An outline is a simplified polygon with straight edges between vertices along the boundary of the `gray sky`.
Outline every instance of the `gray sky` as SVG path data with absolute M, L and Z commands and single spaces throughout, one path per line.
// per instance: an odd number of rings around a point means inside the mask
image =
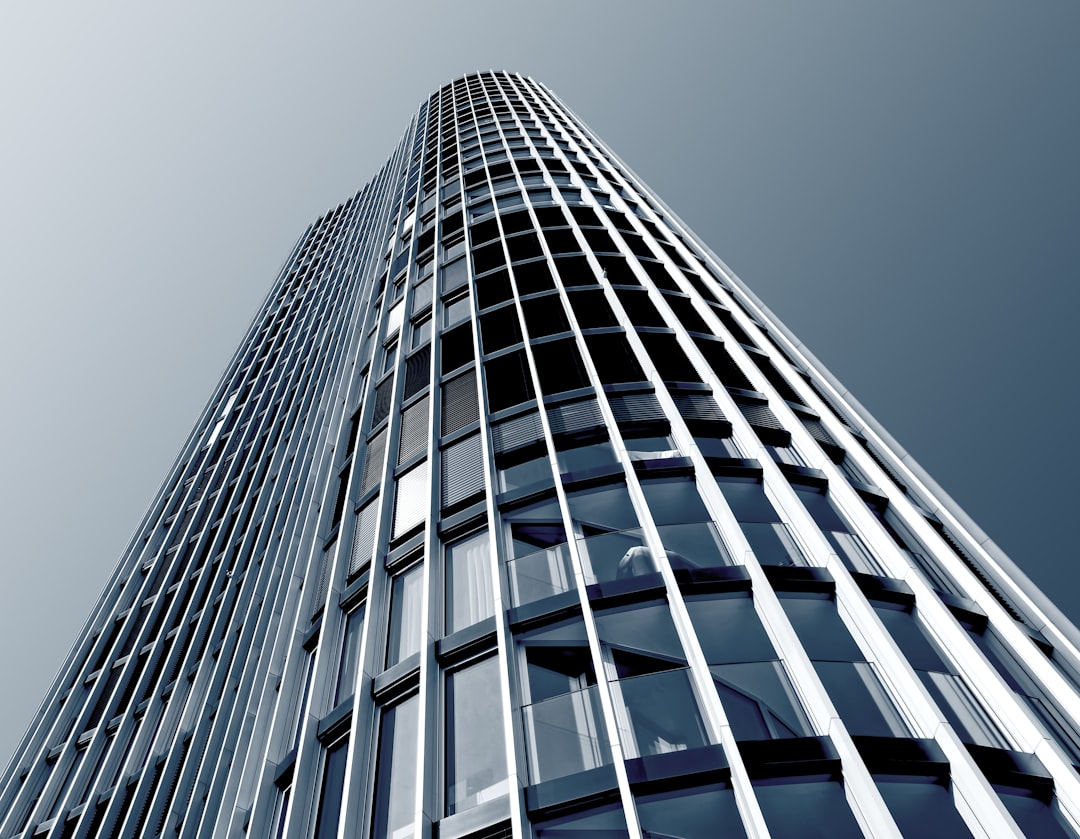
M 0 358 L 1 411 L 0 586 L 0 763 L 7 760 L 290 247 L 308 222 L 359 188 L 387 157 L 423 96 L 465 71 L 492 68 L 517 70 L 547 83 L 763 298 L 920 462 L 1074 620 L 1080 620 L 1073 521 L 1080 456 L 1071 433 L 1078 400 L 1073 321 L 1080 293 L 1080 115 L 1075 94 L 1080 72 L 1080 6 L 1063 2 L 668 4 L 594 1 L 520 5 L 493 2 L 402 4 L 374 13 L 358 3 L 96 4 L 7 4 L 0 33 Z

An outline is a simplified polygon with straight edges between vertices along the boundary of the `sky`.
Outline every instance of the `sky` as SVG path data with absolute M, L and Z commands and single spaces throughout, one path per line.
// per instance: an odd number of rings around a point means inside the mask
M 1075 623 L 1080 621 L 1080 578 L 1072 529 L 1080 459 L 1072 433 L 1079 395 L 1073 322 L 1080 296 L 1079 5 L 1064 2 L 760 3 L 607 2 L 379 4 L 336 3 L 37 4 L 12 0 L 0 32 L 0 484 L 0 675 L 0 762 L 6 763 L 296 238 L 309 222 L 363 185 L 389 155 L 423 97 L 457 76 L 476 69 L 511 69 L 545 82 L 699 234 Z

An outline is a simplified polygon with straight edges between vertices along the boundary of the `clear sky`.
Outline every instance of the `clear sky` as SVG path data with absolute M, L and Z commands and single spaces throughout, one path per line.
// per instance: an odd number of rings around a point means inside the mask
M 1080 455 L 1072 437 L 1079 398 L 1073 323 L 1080 293 L 1080 49 L 1080 7 L 1073 3 L 656 3 L 652 2 L 444 3 L 322 3 L 46 4 L 12 0 L 0 32 L 0 469 L 0 679 L 0 762 L 6 762 L 291 246 L 308 222 L 355 191 L 384 162 L 423 96 L 465 71 L 513 69 L 547 83 L 734 269 L 1073 620 L 1080 619 L 1074 523 Z

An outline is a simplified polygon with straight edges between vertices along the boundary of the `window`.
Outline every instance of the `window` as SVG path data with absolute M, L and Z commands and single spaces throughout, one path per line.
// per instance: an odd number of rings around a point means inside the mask
M 786 594 L 781 599 L 781 603 L 837 710 L 851 734 L 888 737 L 909 736 L 909 730 L 887 694 L 872 665 L 866 661 L 839 616 L 832 600 L 818 597 L 802 597 Z
M 603 470 L 614 466 L 617 462 L 615 451 L 607 437 L 601 440 L 564 439 L 556 442 L 558 464 L 561 473 L 579 474 L 593 470 Z
M 530 633 L 517 640 L 523 659 L 525 705 L 522 710 L 530 782 L 537 783 L 593 769 L 611 762 L 611 755 L 596 688 L 596 680 L 583 623 L 578 619 Z
M 339 664 L 334 700 L 334 706 L 354 693 L 355 681 L 359 663 L 360 644 L 363 628 L 366 608 L 363 604 L 347 615 L 341 657 Z
M 763 565 L 804 565 L 805 561 L 789 528 L 781 520 L 764 491 L 762 483 L 755 478 L 717 477 L 717 483 L 731 508 L 759 563 Z
M 504 515 L 512 603 L 522 605 L 567 591 L 571 588 L 573 578 L 566 544 L 567 540 L 558 501 L 548 500 L 515 510 Z
M 601 582 L 632 577 L 656 571 L 651 551 L 644 544 L 637 517 L 633 509 L 625 483 L 620 483 L 568 493 L 568 502 L 579 549 L 591 575 L 590 582 Z
M 494 412 L 511 407 L 535 397 L 526 356 L 523 350 L 514 350 L 504 355 L 485 361 L 484 365 L 486 374 L 489 409 Z
M 428 496 L 429 487 L 427 462 L 424 461 L 399 477 L 397 481 L 393 530 L 393 538 L 397 539 L 420 527 L 426 521 L 429 503 Z
M 793 488 L 803 504 L 847 568 L 853 571 L 882 576 L 885 572 L 859 536 L 853 533 L 847 523 L 841 516 L 829 498 L 827 492 L 814 487 L 793 484 Z
M 614 609 L 598 612 L 596 618 L 599 637 L 603 648 L 607 675 L 614 694 L 621 702 L 616 708 L 623 747 L 628 758 L 686 750 L 706 745 L 708 740 L 690 681 L 684 654 L 666 603 L 656 603 L 625 609 Z
M 451 633 L 472 625 L 493 615 L 493 596 L 490 543 L 487 529 L 446 546 L 446 601 L 445 610 L 446 632 Z
M 430 341 L 431 337 L 431 320 L 429 316 L 415 323 L 414 322 L 411 338 L 410 349 L 417 349 Z
M 936 647 L 923 632 L 915 613 L 891 604 L 873 602 L 875 610 L 904 655 L 915 670 L 947 719 L 963 742 L 1005 749 L 1012 748 L 979 699 L 967 684 L 944 659 Z
M 714 839 L 720 837 L 735 839 L 746 835 L 738 811 L 733 790 L 729 783 L 719 783 L 687 790 L 666 791 L 637 797 L 635 803 L 643 834 L 650 837 L 678 837 L 682 839 Z
M 813 778 L 783 778 L 770 781 L 755 781 L 754 790 L 771 835 L 775 839 L 854 839 L 864 836 L 847 803 L 842 782 Z
M 391 589 L 390 620 L 387 647 L 386 665 L 390 667 L 420 651 L 424 619 L 422 610 L 423 590 L 423 564 L 420 563 L 393 578 Z
M 698 493 L 694 480 L 689 478 L 642 480 L 642 489 L 670 561 L 675 568 L 697 568 L 723 566 L 731 564 L 719 535 Z
M 745 594 L 729 596 L 691 596 L 686 599 L 687 607 L 736 740 L 750 740 L 808 736 L 813 733 L 785 671 L 756 613 L 752 599 Z
M 416 771 L 418 752 L 418 721 L 419 699 L 414 696 L 397 705 L 384 709 L 381 715 L 375 776 L 375 792 L 372 839 L 410 839 L 413 835 L 413 820 L 416 807 Z
M 448 815 L 459 812 L 505 795 L 508 791 L 505 744 L 503 737 L 502 710 L 498 658 L 493 656 L 481 662 L 447 674 L 446 686 L 446 798 Z
M 468 320 L 471 312 L 470 299 L 468 295 L 464 295 L 446 303 L 443 314 L 444 316 L 444 328 L 448 329 L 464 321 Z
M 320 795 L 314 835 L 315 839 L 335 839 L 338 832 L 338 826 L 343 798 L 343 789 L 348 757 L 348 737 L 337 742 L 327 750 Z
M 917 836 L 923 839 L 961 839 L 972 835 L 955 807 L 947 779 L 913 776 L 900 777 L 889 775 L 875 778 L 875 782 L 893 817 L 904 836 Z M 1047 835 L 1041 833 L 1029 835 Z
M 552 483 L 552 474 L 546 450 L 542 445 L 535 445 L 499 456 L 496 460 L 499 488 L 500 492 L 508 492 L 529 486 Z

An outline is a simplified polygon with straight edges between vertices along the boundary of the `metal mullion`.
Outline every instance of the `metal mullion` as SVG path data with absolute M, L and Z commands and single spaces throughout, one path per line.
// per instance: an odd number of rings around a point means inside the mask
M 596 628 L 589 603 L 584 568 L 576 543 L 565 490 L 560 480 L 555 480 L 555 488 L 562 512 L 564 530 L 568 535 L 567 543 L 582 611 L 582 618 L 590 648 L 590 657 L 598 680 L 597 691 L 603 712 L 622 804 L 631 838 L 642 839 L 623 758 L 623 752 L 614 703 Z M 523 344 L 530 375 L 534 390 L 550 467 L 555 475 L 559 474 L 552 435 L 544 406 L 543 396 L 531 347 L 531 339 L 526 339 Z M 514 306 L 518 314 L 519 325 L 525 325 L 521 301 L 499 220 L 500 237 L 510 276 Z M 543 245 L 546 260 L 552 260 L 545 241 Z
M 796 665 L 792 674 L 796 689 L 804 700 L 808 711 L 815 713 L 818 730 L 828 731 L 830 726 L 825 723 L 830 718 L 837 717 L 831 703 L 799 642 L 790 640 L 794 637 L 794 632 L 788 624 L 787 629 L 790 635 L 784 643 L 776 644 L 780 637 L 773 637 L 774 644 L 784 658 Z M 891 817 L 852 743 L 845 738 L 845 742 L 836 744 L 849 771 L 854 770 L 856 774 L 853 778 L 860 790 L 858 797 L 859 802 L 865 801 L 870 805 L 869 822 L 887 831 L 895 830 Z M 648 363 L 643 366 L 646 371 L 652 371 L 653 382 L 657 391 L 667 392 L 666 384 L 661 379 L 652 362 L 631 325 L 627 335 L 641 364 L 642 358 Z M 703 378 L 712 388 L 716 396 L 718 382 L 712 371 L 699 356 L 699 352 L 689 339 L 685 340 L 691 347 L 683 346 L 691 363 L 697 368 L 699 373 L 706 372 Z M 749 440 L 755 438 L 742 415 L 733 404 L 725 406 L 732 415 L 733 434 L 742 431 L 739 435 Z M 754 592 L 759 593 L 765 588 L 774 599 L 775 595 L 757 563 L 745 565 L 751 574 Z M 749 797 L 750 790 L 743 788 L 745 811 L 756 817 L 755 807 L 756 799 Z M 700 455 L 700 451 L 694 445 L 693 452 L 697 469 L 706 468 L 701 474 L 711 474 Z M 769 457 L 762 464 L 763 471 L 779 471 L 777 466 Z M 619 303 L 614 309 L 618 318 L 625 324 L 630 322 Z M 714 486 L 709 488 L 708 498 L 712 500 L 715 508 L 719 489 Z M 820 541 L 827 547 L 825 540 L 812 522 L 805 523 L 812 525 Z M 680 338 L 685 338 L 684 330 L 676 328 L 676 335 Z M 773 618 L 787 623 L 786 618 L 774 614 Z M 645 288 L 654 289 L 653 282 L 650 278 Z M 730 403 L 726 390 L 721 385 L 720 389 Z M 774 480 L 783 480 L 786 486 L 786 481 L 781 474 L 778 479 L 774 476 Z M 666 264 L 669 258 L 665 253 L 662 262 Z M 769 621 L 763 620 L 768 631 L 770 626 Z M 804 692 L 807 687 L 812 688 L 810 695 Z M 802 509 L 803 516 L 809 520 L 809 515 Z M 743 425 L 747 426 L 745 432 L 739 427 Z M 775 609 L 780 609 L 779 603 L 775 602 Z M 849 792 L 849 801 L 855 801 Z M 793 492 L 788 485 L 788 490 L 793 496 Z M 752 823 L 753 827 L 758 828 L 757 823 Z M 676 410 L 672 416 L 679 415 Z M 741 529 L 736 532 L 741 536 Z M 766 596 L 760 599 L 771 599 Z M 688 613 L 685 619 L 689 622 Z M 860 814 L 867 816 L 860 810 Z

